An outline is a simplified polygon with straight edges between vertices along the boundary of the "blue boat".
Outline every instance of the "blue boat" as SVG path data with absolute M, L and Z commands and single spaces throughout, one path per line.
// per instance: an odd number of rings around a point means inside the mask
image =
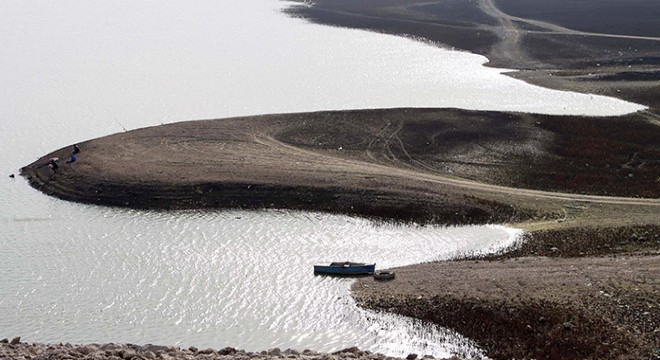
M 335 275 L 369 275 L 375 273 L 375 264 L 370 264 L 350 262 L 333 262 L 328 265 L 314 265 L 314 274 Z

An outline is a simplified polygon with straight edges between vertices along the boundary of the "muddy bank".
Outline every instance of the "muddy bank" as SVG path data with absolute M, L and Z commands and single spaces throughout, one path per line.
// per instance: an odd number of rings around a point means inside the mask
M 626 227 L 594 227 L 539 231 L 528 234 L 522 247 L 501 256 L 417 265 L 396 269 L 396 279 L 387 283 L 361 278 L 353 287 L 354 296 L 362 306 L 419 318 L 453 329 L 474 340 L 485 349 L 487 356 L 497 359 L 526 358 L 553 359 L 650 359 L 658 357 L 657 350 L 660 345 L 660 225 Z
M 116 344 L 112 343 L 104 344 L 46 344 L 21 342 L 19 337 L 11 339 L 4 339 L 0 341 L 0 359 L 44 359 L 57 360 L 61 359 L 122 360 L 138 360 L 161 359 L 184 360 L 207 359 L 225 359 L 229 360 L 242 359 L 270 360 L 278 359 L 321 360 L 340 360 L 344 359 L 373 360 L 394 360 L 395 358 L 373 353 L 369 351 L 363 351 L 357 348 L 349 348 L 333 353 L 320 353 L 309 350 L 299 351 L 291 349 L 281 350 L 276 348 L 259 352 L 248 352 L 232 348 L 216 349 L 200 349 L 193 347 L 186 349 L 175 347 L 155 345 Z M 414 359 L 418 357 L 411 353 L 407 359 Z M 424 359 L 433 359 L 430 355 Z

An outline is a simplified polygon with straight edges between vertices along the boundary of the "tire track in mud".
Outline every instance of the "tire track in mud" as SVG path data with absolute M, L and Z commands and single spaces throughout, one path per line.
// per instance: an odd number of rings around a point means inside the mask
M 304 149 L 282 142 L 269 135 L 255 135 L 255 140 L 262 144 L 285 151 L 296 157 L 303 157 L 310 161 L 342 168 L 347 172 L 360 173 L 370 173 L 374 175 L 389 176 L 429 183 L 450 186 L 470 190 L 475 190 L 533 199 L 538 199 L 618 205 L 660 206 L 660 199 L 618 197 L 564 193 L 509 187 L 483 183 L 465 179 L 420 171 L 416 169 L 408 169 L 396 166 L 390 166 L 378 163 L 372 163 L 359 160 L 342 158 L 319 151 Z

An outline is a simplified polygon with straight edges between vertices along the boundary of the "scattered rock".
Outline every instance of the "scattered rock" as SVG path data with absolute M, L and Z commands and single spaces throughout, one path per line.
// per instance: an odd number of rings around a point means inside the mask
M 154 353 L 150 351 L 147 351 L 142 353 L 142 355 L 147 359 L 155 359 L 156 357 L 155 353 Z
M 98 348 L 94 346 L 88 345 L 84 345 L 86 346 L 80 346 L 74 349 L 74 350 L 83 355 L 89 355 L 94 353 L 98 351 Z
M 20 343 L 21 337 L 19 336 L 14 338 L 13 338 L 10 343 L 12 345 L 16 345 Z
M 156 354 L 160 351 L 161 352 L 167 352 L 169 351 L 169 347 L 158 345 L 147 344 L 139 348 L 140 352 L 151 352 L 155 354 Z M 100 348 L 103 350 L 105 345 Z
M 573 329 L 574 325 L 572 323 L 568 322 L 564 322 L 563 325 L 563 329 L 569 331 Z
M 415 360 L 418 356 L 417 354 L 411 353 L 413 354 L 409 354 L 406 358 L 406 360 Z
M 235 348 L 227 347 L 218 351 L 218 354 L 221 355 L 232 355 L 237 353 L 237 351 Z M 212 349 L 208 349 L 204 351 L 206 351 L 210 350 L 212 352 L 208 352 L 204 354 L 212 354 L 214 351 Z
M 286 352 L 285 353 L 289 355 L 293 355 L 297 356 L 300 355 L 300 352 L 296 351 L 298 350 L 292 349 L 288 349 L 284 351 Z
M 99 349 L 103 351 L 107 351 L 120 350 L 124 347 L 123 346 L 119 344 L 111 343 L 106 343 L 108 344 L 103 344 Z M 148 345 L 145 346 L 149 346 L 149 343 Z

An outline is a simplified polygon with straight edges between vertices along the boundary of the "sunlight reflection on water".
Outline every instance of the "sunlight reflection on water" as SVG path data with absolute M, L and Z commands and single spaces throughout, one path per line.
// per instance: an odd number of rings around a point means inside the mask
M 352 346 L 402 357 L 412 352 L 437 356 L 446 355 L 465 340 L 450 332 L 397 316 L 370 312 L 358 308 L 349 293 L 350 279 L 313 276 L 313 264 L 345 259 L 376 262 L 379 269 L 445 258 L 457 252 L 478 252 L 485 248 L 508 246 L 519 231 L 498 226 L 461 227 L 407 226 L 383 224 L 342 216 L 281 211 L 247 212 L 182 212 L 166 213 L 130 211 L 70 205 L 69 216 L 86 218 L 86 227 L 70 226 L 64 236 L 48 234 L 57 219 L 33 221 L 24 238 L 10 238 L 0 260 L 1 273 L 10 275 L 0 291 L 0 311 L 7 313 L 5 331 L 41 341 L 159 343 L 216 347 L 232 346 L 249 350 L 258 350 L 276 347 L 330 351 Z

